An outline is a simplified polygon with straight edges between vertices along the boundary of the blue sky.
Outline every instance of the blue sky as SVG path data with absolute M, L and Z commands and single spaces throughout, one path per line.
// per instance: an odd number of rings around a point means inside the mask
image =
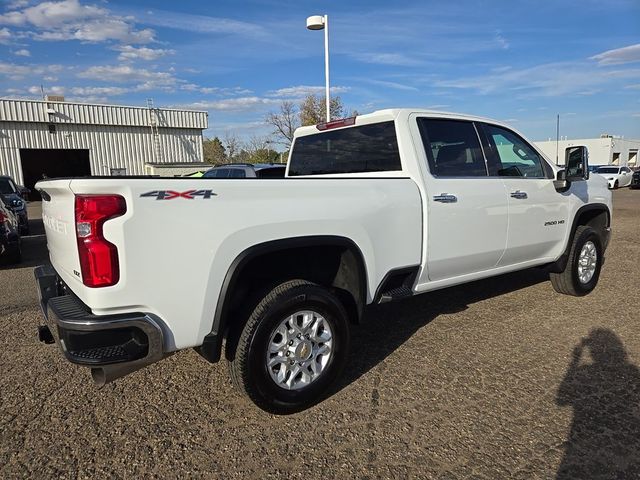
M 561 114 L 561 134 L 574 138 L 596 136 L 605 132 L 640 139 L 640 2 L 634 0 L 491 1 L 487 0 L 387 2 L 378 0 L 360 1 L 191 1 L 36 1 L 18 0 L 2 2 L 0 9 L 0 97 L 39 98 L 41 84 L 47 93 L 64 94 L 68 100 L 144 106 L 150 96 L 157 106 L 203 109 L 210 112 L 208 136 L 232 133 L 244 138 L 270 134 L 263 121 L 267 112 L 276 110 L 283 100 L 297 101 L 309 92 L 322 92 L 324 83 L 323 34 L 305 29 L 305 18 L 312 14 L 329 14 L 331 51 L 331 85 L 348 109 L 364 113 L 387 107 L 421 107 L 482 115 L 507 121 L 536 141 L 555 136 L 555 114 Z

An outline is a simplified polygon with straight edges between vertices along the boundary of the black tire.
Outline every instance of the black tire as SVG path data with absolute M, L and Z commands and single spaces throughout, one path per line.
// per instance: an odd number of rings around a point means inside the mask
M 320 401 L 340 374 L 346 361 L 349 345 L 349 325 L 347 313 L 339 300 L 328 289 L 304 280 L 292 280 L 281 284 L 274 288 L 258 302 L 244 325 L 234 350 L 230 356 L 229 367 L 231 379 L 234 385 L 260 408 L 271 413 L 285 414 L 300 411 Z M 322 315 L 329 324 L 333 334 L 332 354 L 322 373 L 308 385 L 298 390 L 288 390 L 280 386 L 272 379 L 267 366 L 266 358 L 270 337 L 282 320 L 301 310 L 312 310 Z
M 597 232 L 591 227 L 582 225 L 577 227 L 573 237 L 568 259 L 567 263 L 563 272 L 559 273 L 550 273 L 550 278 L 553 288 L 559 293 L 574 296 L 583 296 L 588 294 L 596 287 L 599 277 L 603 260 L 603 253 L 602 242 Z M 583 283 L 579 280 L 578 271 L 578 260 L 583 246 L 590 241 L 595 245 L 597 256 L 595 270 L 589 282 Z
M 617 180 L 614 183 L 613 190 L 614 188 L 614 190 L 619 188 L 619 184 Z

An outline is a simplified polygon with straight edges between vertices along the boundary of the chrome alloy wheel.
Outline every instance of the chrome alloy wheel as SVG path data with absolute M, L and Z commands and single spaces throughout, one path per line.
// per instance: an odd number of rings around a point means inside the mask
M 593 278 L 597 265 L 598 258 L 596 246 L 592 241 L 587 241 L 583 246 L 580 253 L 578 261 L 578 276 L 579 280 L 582 284 L 586 284 Z
M 279 386 L 288 390 L 298 390 L 304 388 L 319 378 L 329 363 L 333 352 L 333 335 L 330 324 L 323 316 L 316 312 L 308 310 L 303 310 L 283 319 L 270 336 L 266 358 L 267 368 L 273 381 Z

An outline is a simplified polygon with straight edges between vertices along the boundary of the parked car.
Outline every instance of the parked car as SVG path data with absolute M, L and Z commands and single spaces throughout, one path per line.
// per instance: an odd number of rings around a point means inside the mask
M 29 193 L 29 189 L 16 185 L 15 181 L 10 176 L 0 176 L 0 195 L 4 195 L 7 205 L 11 208 L 18 220 L 19 228 L 21 235 L 29 235 L 29 226 L 27 208 L 27 204 L 25 198 Z
M 609 166 L 602 166 L 595 172 L 600 175 L 601 175 L 607 179 L 609 188 L 614 189 L 621 187 L 630 186 L 632 178 L 632 173 L 631 169 L 627 167 Z
M 205 172 L 202 178 L 284 178 L 286 169 L 286 164 L 259 164 L 235 163 L 217 166 Z
M 0 261 L 3 263 L 19 263 L 21 259 L 21 241 L 17 218 L 9 206 L 9 200 L 0 194 Z
M 636 169 L 633 173 L 632 175 L 632 179 L 630 184 L 630 188 L 635 189 L 640 188 L 640 169 Z
M 63 353 L 70 362 L 91 367 L 95 383 L 103 385 L 185 348 L 195 348 L 207 361 L 216 362 L 225 354 L 235 386 L 264 410 L 282 413 L 297 411 L 320 400 L 347 364 L 351 323 L 367 322 L 363 312 L 368 304 L 390 302 L 450 286 L 538 266 L 547 269 L 556 292 L 583 297 L 596 287 L 610 235 L 612 196 L 603 177 L 588 174 L 587 147 L 574 145 L 565 151 L 565 169 L 557 166 L 521 134 L 501 122 L 469 116 L 399 108 L 297 129 L 285 179 L 242 181 L 220 178 L 86 178 L 39 181 L 51 266 L 37 267 L 35 274 L 47 327 L 39 329 L 42 341 L 52 342 L 51 334 L 59 334 Z M 385 342 L 385 331 L 379 331 L 379 342 Z

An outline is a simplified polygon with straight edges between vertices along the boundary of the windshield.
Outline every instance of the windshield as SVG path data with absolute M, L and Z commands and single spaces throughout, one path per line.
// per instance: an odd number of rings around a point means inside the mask
M 619 168 L 613 167 L 600 167 L 599 169 L 598 167 L 597 173 L 614 174 L 620 173 L 619 172 Z
M 16 189 L 14 184 L 12 180 L 8 178 L 0 178 L 0 194 L 9 194 L 16 193 Z

